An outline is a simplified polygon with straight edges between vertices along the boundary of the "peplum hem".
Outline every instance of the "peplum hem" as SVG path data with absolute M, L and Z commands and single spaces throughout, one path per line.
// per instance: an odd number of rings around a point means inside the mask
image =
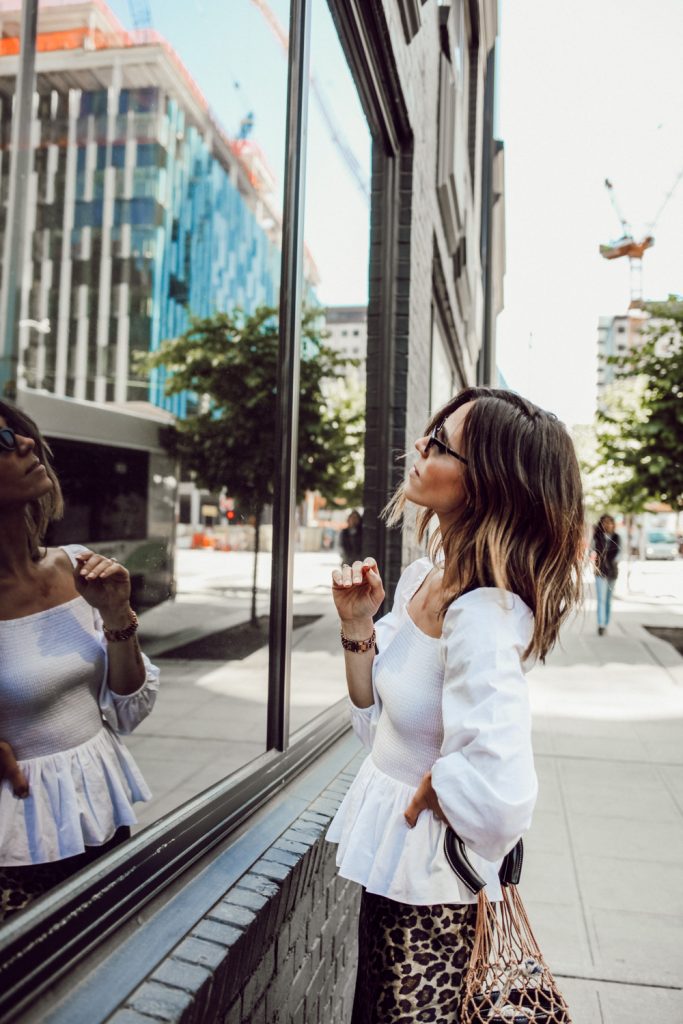
M 151 800 L 151 793 L 131 755 L 110 729 L 104 726 L 94 737 L 80 745 L 57 753 L 19 761 L 28 781 L 30 793 L 26 800 L 15 797 L 7 780 L 0 786 L 0 865 L 9 867 L 52 862 L 83 853 L 86 846 L 100 846 L 107 842 L 120 826 L 137 824 L 132 803 Z
M 400 781 L 379 769 L 370 755 L 363 763 L 328 830 L 325 839 L 338 845 L 336 861 L 340 875 L 363 886 L 367 891 L 405 904 L 418 905 L 476 903 L 476 897 L 457 877 L 446 860 L 443 847 L 446 825 L 427 810 L 421 813 L 414 828 L 408 826 L 403 815 L 417 786 Z M 501 898 L 498 871 L 500 864 L 486 861 L 468 848 L 468 856 L 476 870 L 486 881 L 486 892 L 493 902 Z

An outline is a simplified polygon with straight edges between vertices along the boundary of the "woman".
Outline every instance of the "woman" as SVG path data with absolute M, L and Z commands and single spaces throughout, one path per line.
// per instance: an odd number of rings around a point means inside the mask
M 597 602 L 597 617 L 598 635 L 603 636 L 610 621 L 612 596 L 618 575 L 618 561 L 621 545 L 620 538 L 616 531 L 616 523 L 612 516 L 603 514 L 594 529 L 591 548 L 593 556 Z
M 340 532 L 340 546 L 342 558 L 342 562 L 352 564 L 353 562 L 362 558 L 362 519 L 358 511 L 352 510 L 348 517 L 346 527 Z
M 339 844 L 337 858 L 340 874 L 363 885 L 359 929 L 359 961 L 352 1024 L 459 1020 L 461 988 L 473 941 L 477 901 L 449 868 L 442 849 L 447 822 L 465 842 L 473 865 L 486 880 L 490 899 L 501 898 L 497 872 L 503 857 L 529 827 L 537 792 L 530 733 L 530 711 L 524 672 L 535 658 L 543 659 L 556 640 L 561 623 L 579 600 L 583 514 L 580 477 L 572 442 L 559 420 L 509 391 L 469 387 L 436 414 L 415 446 L 418 458 L 387 510 L 389 523 L 398 522 L 408 502 L 419 506 L 418 539 L 423 540 L 434 516 L 439 524 L 429 543 L 430 557 L 415 560 L 400 577 L 391 612 L 372 626 L 385 592 L 373 557 L 333 572 L 333 596 L 340 619 L 353 726 L 370 752 L 329 828 L 328 839 Z
M 130 606 L 130 578 L 124 566 L 80 546 L 50 549 L 41 546 L 49 522 L 62 514 L 62 500 L 58 482 L 49 460 L 50 452 L 35 423 L 14 406 L 0 401 L 0 739 L 0 914 L 0 921 L 127 838 L 136 819 L 131 804 L 151 797 L 139 770 L 116 734 L 130 732 L 151 711 L 158 687 L 158 671 L 141 653 L 136 637 L 137 619 Z

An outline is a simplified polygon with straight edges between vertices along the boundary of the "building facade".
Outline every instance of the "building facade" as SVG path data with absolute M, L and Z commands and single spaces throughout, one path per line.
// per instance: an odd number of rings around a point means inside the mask
M 150 378 L 136 366 L 136 358 L 157 349 L 163 340 L 180 335 L 188 324 L 188 310 L 198 317 L 239 306 L 248 311 L 261 304 L 277 305 L 280 264 L 280 213 L 272 207 L 272 180 L 257 148 L 247 140 L 230 140 L 214 120 L 205 99 L 174 51 L 152 31 L 126 31 L 105 4 L 93 2 L 41 4 L 37 41 L 36 82 L 31 125 L 32 163 L 27 184 L 27 214 L 18 303 L 22 383 L 54 394 L 103 403 L 147 400 L 182 416 L 188 396 L 165 397 L 163 372 L 156 370 Z M 0 181 L 0 201 L 7 203 L 13 91 L 18 61 L 18 11 L 3 5 L 4 36 L 0 41 L 0 120 L 6 145 Z M 49 333 L 36 332 L 26 321 L 49 322 Z
M 598 358 L 597 377 L 598 403 L 601 403 L 605 388 L 614 383 L 617 375 L 617 367 L 609 361 L 613 358 L 625 355 L 637 345 L 643 324 L 643 316 L 640 310 L 636 310 L 637 316 L 628 314 L 600 317 L 598 323 L 597 360 Z
M 326 344 L 333 348 L 346 359 L 361 360 L 363 371 L 367 355 L 367 308 L 363 306 L 328 306 L 325 310 L 325 328 L 327 332 Z
M 416 552 L 409 535 L 388 531 L 376 516 L 403 476 L 401 456 L 424 431 L 425 422 L 446 395 L 470 383 L 496 384 L 495 321 L 502 304 L 504 265 L 504 146 L 492 137 L 497 9 L 495 3 L 463 0 L 441 5 L 403 0 L 381 5 L 392 38 L 392 82 L 401 102 L 394 116 L 398 145 L 387 161 L 375 147 L 373 185 L 376 207 L 389 197 L 399 205 L 396 248 L 395 317 L 393 336 L 387 339 L 382 314 L 388 295 L 383 287 L 385 232 L 394 228 L 375 214 L 370 267 L 371 290 L 368 314 L 368 434 L 366 446 L 366 510 L 370 510 L 370 542 L 384 566 L 392 594 L 403 564 Z

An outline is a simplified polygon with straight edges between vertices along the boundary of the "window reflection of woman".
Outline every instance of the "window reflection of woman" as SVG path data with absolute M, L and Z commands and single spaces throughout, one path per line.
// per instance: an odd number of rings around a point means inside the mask
M 352 1024 L 459 1020 L 462 982 L 472 948 L 477 898 L 455 877 L 444 856 L 444 833 L 448 822 L 463 840 L 492 900 L 500 899 L 498 869 L 503 857 L 530 826 L 537 790 L 532 751 L 530 713 L 525 672 L 533 658 L 544 658 L 557 639 L 559 627 L 579 599 L 583 514 L 580 475 L 571 439 L 557 418 L 508 391 L 470 387 L 438 412 L 415 445 L 417 456 L 405 482 L 389 506 L 389 523 L 398 521 L 407 502 L 418 507 L 418 540 L 423 541 L 434 518 L 439 522 L 429 544 L 430 556 L 411 563 L 400 577 L 391 612 L 372 625 L 384 595 L 378 567 L 371 557 L 333 572 L 333 596 L 341 622 L 352 725 L 369 751 L 327 834 L 338 846 L 339 874 L 362 884 L 358 971 Z
M 59 482 L 50 464 L 50 452 L 35 423 L 14 406 L 0 401 L 0 797 L 0 921 L 127 838 L 136 819 L 131 805 L 151 796 L 136 764 L 116 734 L 130 732 L 151 711 L 158 687 L 158 671 L 141 652 L 136 637 L 137 619 L 130 606 L 130 577 L 123 565 L 78 545 L 52 549 L 41 546 L 48 524 L 63 513 Z

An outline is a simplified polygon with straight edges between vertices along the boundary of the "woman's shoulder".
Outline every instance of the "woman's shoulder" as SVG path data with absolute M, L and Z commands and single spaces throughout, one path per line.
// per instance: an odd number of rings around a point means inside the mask
M 469 637 L 480 646 L 494 646 L 521 643 L 526 647 L 533 633 L 534 625 L 533 612 L 519 595 L 505 589 L 492 587 L 479 587 L 461 595 L 452 602 L 445 615 L 442 636 L 447 641 L 454 637 Z
M 92 549 L 80 544 L 68 544 L 47 549 L 46 558 L 49 564 L 57 569 L 65 572 L 70 575 L 72 570 L 77 566 L 76 556 L 84 552 L 88 552 Z
M 422 557 L 415 560 L 405 567 L 402 572 L 395 589 L 393 601 L 393 613 L 399 612 L 403 609 L 433 566 L 428 557 Z
M 405 567 L 401 574 L 396 590 L 406 590 L 412 586 L 418 584 L 429 572 L 434 567 L 430 557 L 424 556 L 415 560 Z

